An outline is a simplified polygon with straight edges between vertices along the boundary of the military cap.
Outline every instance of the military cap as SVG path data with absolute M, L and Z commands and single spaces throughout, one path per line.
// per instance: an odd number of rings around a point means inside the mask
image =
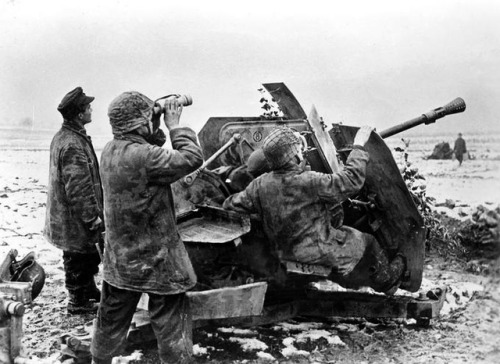
M 75 89 L 69 92 L 64 96 L 57 109 L 61 111 L 69 107 L 80 107 L 88 104 L 92 102 L 95 98 L 91 96 L 87 96 L 83 91 L 82 87 L 76 87 Z

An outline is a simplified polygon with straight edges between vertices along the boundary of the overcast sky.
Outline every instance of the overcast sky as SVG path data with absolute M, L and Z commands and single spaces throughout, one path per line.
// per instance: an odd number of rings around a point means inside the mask
M 499 130 L 500 76 L 500 3 L 494 0 L 346 1 L 145 1 L 113 1 L 0 0 L 0 124 L 17 124 L 24 118 L 34 116 L 35 126 L 57 130 L 62 119 L 56 108 L 65 93 L 81 85 L 87 94 L 95 96 L 93 120 L 88 133 L 110 133 L 106 112 L 110 101 L 123 91 L 137 90 L 153 98 L 172 93 L 189 93 L 195 102 L 183 112 L 182 121 L 197 131 L 210 116 L 257 116 L 261 113 L 257 88 L 264 82 L 285 82 L 308 114 L 313 103 L 326 121 L 357 125 L 370 124 L 381 130 L 395 123 L 405 121 L 458 97 L 464 98 L 467 104 L 466 113 L 445 118 L 427 129 L 432 132 L 457 131 Z

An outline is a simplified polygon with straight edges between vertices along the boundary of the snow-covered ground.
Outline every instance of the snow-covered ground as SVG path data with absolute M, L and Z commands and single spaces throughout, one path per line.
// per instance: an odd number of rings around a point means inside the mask
M 473 362 L 498 358 L 499 313 L 494 304 L 500 294 L 498 283 L 481 276 L 457 273 L 450 268 L 449 261 L 427 261 L 423 290 L 441 283 L 450 287 L 440 321 L 428 331 L 419 331 L 413 328 L 412 322 L 398 322 L 392 330 L 370 323 L 287 321 L 268 327 L 249 330 L 229 327 L 212 330 L 202 330 L 196 333 L 194 351 L 197 362 L 217 362 L 221 356 L 228 362 L 334 362 L 428 362 Z M 70 318 L 65 314 L 66 300 L 61 252 L 46 242 L 41 234 L 44 222 L 49 153 L 47 140 L 42 138 L 21 146 L 11 138 L 0 145 L 0 244 L 5 248 L 16 249 L 21 257 L 31 251 L 35 252 L 37 260 L 46 269 L 47 281 L 42 293 L 25 315 L 25 331 L 24 346 L 36 362 L 54 363 L 60 349 L 59 337 L 63 333 L 73 330 L 80 325 L 89 325 L 90 317 Z M 470 217 L 469 213 L 479 204 L 493 207 L 500 204 L 500 146 L 496 137 L 488 136 L 469 140 L 467 145 L 476 159 L 466 160 L 460 168 L 455 160 L 426 160 L 422 158 L 432 152 L 433 145 L 422 139 L 410 144 L 410 159 L 426 178 L 427 194 L 442 202 L 448 199 L 455 201 L 456 208 L 439 207 L 437 211 L 466 220 Z M 154 359 L 138 359 L 138 352 L 133 357 L 121 358 L 122 362 L 154 362 Z M 230 350 L 230 354 L 218 355 L 222 350 Z M 399 144 L 396 138 L 389 145 Z M 469 340 L 477 340 L 474 345 Z

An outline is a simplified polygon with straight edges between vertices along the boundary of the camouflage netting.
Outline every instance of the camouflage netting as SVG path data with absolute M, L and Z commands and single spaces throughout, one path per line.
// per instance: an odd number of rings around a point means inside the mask
M 290 128 L 284 127 L 279 127 L 272 130 L 270 134 L 264 139 L 263 148 L 264 154 L 272 169 L 277 169 L 285 165 L 301 152 L 302 145 L 300 139 Z
M 135 91 L 131 91 L 122 93 L 112 101 L 108 109 L 108 115 L 112 129 L 112 131 L 115 136 L 119 136 L 136 129 L 142 125 L 146 125 L 151 120 L 154 103 L 151 99 L 140 93 Z

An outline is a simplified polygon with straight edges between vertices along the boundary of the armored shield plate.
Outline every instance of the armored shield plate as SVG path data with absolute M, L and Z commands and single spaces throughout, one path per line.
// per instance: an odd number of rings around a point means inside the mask
M 253 151 L 262 147 L 264 140 L 275 127 L 282 126 L 286 126 L 298 132 L 303 132 L 307 130 L 307 124 L 302 120 L 267 119 L 248 117 L 218 117 L 209 119 L 198 135 L 205 157 L 209 157 L 230 140 L 233 135 L 237 133 L 241 135 L 241 142 L 237 145 L 231 147 L 217 159 L 208 166 L 209 170 L 222 166 L 239 166 L 245 163 L 250 155 Z
M 267 118 L 263 116 L 259 117 L 213 117 L 209 119 L 198 135 L 201 147 L 206 158 L 212 155 L 230 139 L 235 133 L 239 133 L 242 137 L 242 141 L 239 145 L 232 148 L 220 158 L 212 162 L 208 167 L 212 169 L 224 165 L 229 165 L 238 166 L 245 163 L 252 151 L 261 147 L 264 139 L 269 134 L 271 130 L 277 126 L 287 126 L 297 131 L 302 132 L 307 130 L 307 126 L 305 122 L 306 114 L 295 97 L 284 83 L 267 83 L 262 85 L 271 95 L 283 113 L 283 117 Z
M 374 194 L 376 210 L 370 213 L 371 223 L 376 238 L 392 257 L 397 253 L 401 253 L 407 260 L 408 275 L 402 283 L 401 288 L 413 292 L 418 291 L 421 285 L 424 261 L 426 231 L 423 220 L 403 179 L 390 150 L 378 134 L 373 133 L 365 146 L 370 155 L 370 160 L 367 166 L 367 175 L 364 188 L 367 195 Z M 335 145 L 341 156 L 346 159 L 351 147 L 358 128 L 335 124 L 329 132 Z
M 284 83 L 278 82 L 280 83 L 267 83 L 263 84 L 264 88 L 273 96 L 273 100 L 278 104 L 283 114 L 286 119 L 305 119 L 306 115 L 303 109 L 298 101 L 293 94 Z
M 326 129 L 325 123 L 321 120 L 315 107 L 313 105 L 307 123 L 311 131 L 311 142 L 318 152 L 318 156 L 321 160 L 323 165 L 327 170 L 323 172 L 330 173 L 339 172 L 339 167 L 337 159 L 337 155 L 335 146 Z

